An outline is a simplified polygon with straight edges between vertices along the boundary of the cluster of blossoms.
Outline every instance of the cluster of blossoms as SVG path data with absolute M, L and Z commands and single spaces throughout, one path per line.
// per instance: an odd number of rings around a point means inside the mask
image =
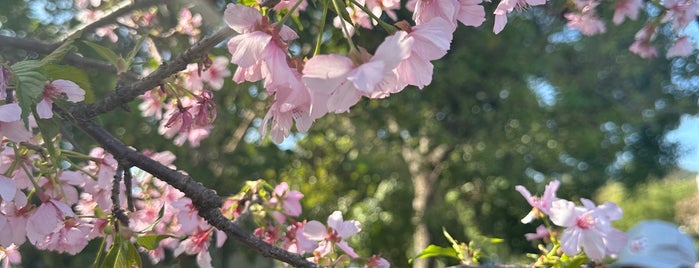
M 340 211 L 333 212 L 327 219 L 327 225 L 315 220 L 309 221 L 298 221 L 293 219 L 301 214 L 302 208 L 299 200 L 303 197 L 303 194 L 295 190 L 290 190 L 288 184 L 283 182 L 275 186 L 269 196 L 265 191 L 271 189 L 263 180 L 249 182 L 247 186 L 237 195 L 229 198 L 224 206 L 225 215 L 232 218 L 239 218 L 247 206 L 249 211 L 254 211 L 251 216 L 258 227 L 253 233 L 264 241 L 293 253 L 308 256 L 309 260 L 324 267 L 333 267 L 341 263 L 348 263 L 360 257 L 348 243 L 347 239 L 361 231 L 361 226 L 359 222 L 353 220 L 345 221 Z M 375 255 L 365 260 L 365 267 L 372 268 L 387 268 L 391 265 L 384 259 Z
M 0 94 L 4 104 L 0 104 L 0 230 L 0 259 L 9 265 L 22 262 L 16 249 L 27 242 L 39 249 L 74 255 L 82 251 L 91 239 L 102 238 L 105 250 L 135 244 L 156 263 L 164 259 L 166 248 L 176 256 L 184 253 L 195 256 L 200 267 L 211 267 L 209 248 L 215 234 L 219 248 L 227 238 L 223 232 L 218 231 L 201 218 L 191 200 L 178 190 L 161 180 L 139 169 L 125 165 L 101 148 L 95 148 L 87 156 L 58 146 L 60 137 L 47 137 L 41 127 L 65 101 L 78 102 L 84 99 L 85 92 L 74 82 L 61 79 L 45 82 L 42 90 L 33 97 L 21 95 L 29 104 L 20 102 L 17 88 L 28 80 L 17 78 L 28 73 L 42 77 L 40 72 L 24 70 L 21 64 L 10 68 L 0 67 Z M 333 262 L 344 261 L 337 253 L 336 246 L 352 258 L 359 258 L 345 240 L 361 230 L 357 221 L 344 221 L 340 212 L 333 213 L 328 219 L 328 227 L 316 221 L 300 222 L 289 219 L 301 215 L 300 199 L 304 196 L 299 192 L 290 190 L 286 182 L 273 187 L 261 182 L 253 182 L 238 195 L 229 197 L 221 209 L 230 220 L 237 221 L 254 205 L 262 207 L 253 211 L 264 213 L 257 219 L 266 222 L 254 234 L 264 234 L 265 240 L 298 254 L 310 253 L 316 262 Z M 201 72 L 193 65 L 183 78 L 190 88 L 198 91 L 186 91 L 192 98 L 175 98 L 176 109 L 164 124 L 164 128 L 174 128 L 183 136 L 199 127 L 211 125 L 215 112 L 211 92 L 202 89 L 206 86 L 216 89 L 222 88 L 223 77 L 230 75 L 224 67 L 225 58 L 217 58 Z M 174 155 L 168 152 L 157 153 L 143 152 L 162 165 L 173 169 Z M 154 117 L 163 119 L 164 102 L 155 102 L 143 111 Z M 386 261 L 378 257 L 367 259 L 369 267 L 385 267 Z M 30 105 L 28 113 L 20 105 Z M 161 94 L 160 90 L 152 90 L 150 94 Z M 25 123 L 23 112 L 27 113 Z
M 666 58 L 690 56 L 695 50 L 689 39 L 689 35 L 685 30 L 696 17 L 699 6 L 699 2 L 692 0 L 667 0 L 646 3 L 641 0 L 619 0 L 616 4 L 612 22 L 617 25 L 623 23 L 626 18 L 633 20 L 637 19 L 641 10 L 650 9 L 659 10 L 658 20 L 651 20 L 640 30 L 636 33 L 634 42 L 630 45 L 629 50 L 643 58 L 650 58 L 658 56 L 658 50 L 652 43 L 661 25 L 666 24 L 670 25 L 671 31 L 676 37 L 674 43 L 666 52 Z M 598 16 L 596 10 L 601 1 L 597 0 L 573 0 L 574 12 L 569 12 L 564 15 L 569 21 L 568 26 L 578 30 L 585 35 L 593 35 L 603 33 L 607 30 L 604 23 Z
M 217 57 L 212 60 L 207 57 L 200 64 L 189 64 L 186 70 L 177 77 L 174 81 L 165 83 L 160 87 L 147 92 L 139 97 L 144 101 L 138 106 L 144 117 L 152 117 L 160 122 L 158 132 L 167 138 L 174 138 L 175 145 L 182 145 L 187 140 L 192 147 L 197 147 L 202 139 L 208 136 L 213 127 L 213 123 L 216 117 L 216 106 L 213 100 L 213 90 L 220 90 L 223 86 L 225 77 L 229 77 L 231 73 L 227 68 L 227 60 L 223 57 Z
M 262 81 L 267 94 L 273 98 L 267 114 L 263 117 L 261 133 L 265 136 L 268 132 L 275 143 L 281 143 L 290 133 L 294 125 L 299 132 L 307 132 L 315 120 L 329 113 L 344 113 L 363 98 L 386 98 L 412 85 L 421 89 L 431 83 L 433 72 L 432 62 L 445 56 L 459 22 L 467 26 L 479 27 L 486 20 L 486 13 L 481 0 L 410 0 L 404 6 L 413 13 L 413 24 L 403 20 L 390 25 L 382 20 L 383 16 L 396 20 L 396 11 L 401 8 L 400 1 L 385 1 L 369 0 L 349 1 L 340 6 L 347 16 L 338 15 L 333 20 L 333 25 L 338 28 L 349 41 L 348 55 L 330 54 L 318 54 L 318 48 L 311 57 L 290 49 L 291 44 L 300 36 L 284 22 L 288 15 L 276 22 L 271 21 L 270 11 L 297 15 L 309 6 L 305 0 L 294 1 L 284 0 L 269 9 L 230 3 L 224 12 L 224 20 L 238 35 L 228 40 L 228 49 L 231 55 L 230 62 L 237 66 L 232 80 L 237 83 Z M 223 83 L 222 78 L 230 75 L 226 62 L 217 58 L 209 69 L 202 70 L 201 64 L 192 65 L 177 79 L 179 84 L 188 94 L 152 91 L 141 97 L 144 101 L 140 106 L 144 116 L 153 116 L 160 121 L 159 133 L 181 145 L 188 141 L 193 148 L 210 133 L 215 112 L 210 90 L 219 90 Z M 662 20 L 652 21 L 637 33 L 635 41 L 629 49 L 644 58 L 656 56 L 658 50 L 651 44 L 661 23 L 670 24 L 678 37 L 667 53 L 668 57 L 687 56 L 695 51 L 688 37 L 681 33 L 693 19 L 699 5 L 693 0 L 668 0 L 662 2 Z M 606 28 L 596 11 L 601 2 L 597 0 L 573 0 L 564 16 L 569 20 L 568 27 L 579 30 L 582 34 L 589 35 L 604 33 Z M 506 27 L 508 14 L 528 7 L 546 4 L 547 0 L 502 0 L 493 12 L 494 20 L 493 32 L 497 34 Z M 357 27 L 371 29 L 379 25 L 390 34 L 372 54 L 351 42 Z M 191 37 L 192 43 L 201 32 L 202 17 L 185 8 L 179 11 L 179 24 L 171 31 Z M 615 7 L 613 22 L 618 25 L 626 19 L 637 19 L 644 4 L 642 0 L 619 0 Z M 153 16 L 121 17 L 129 25 L 147 25 L 140 21 Z M 197 107 L 210 107 L 201 111 L 197 111 Z M 168 110 L 163 120 L 162 109 Z M 321 8 L 330 9 L 330 3 Z
M 414 1 L 416 26 L 404 22 L 399 25 L 400 29 L 391 26 L 394 33 L 384 40 L 373 55 L 351 44 L 348 56 L 334 54 L 314 56 L 305 62 L 289 54 L 289 42 L 299 37 L 289 26 L 272 23 L 255 8 L 237 4 L 229 4 L 224 14 L 227 25 L 239 34 L 228 41 L 231 63 L 239 66 L 232 78 L 237 83 L 263 81 L 268 94 L 274 96 L 274 100 L 263 122 L 263 133 L 270 132 L 273 141 L 279 143 L 289 134 L 294 122 L 298 131 L 307 131 L 315 120 L 328 113 L 342 113 L 347 111 L 363 97 L 372 98 L 384 98 L 401 91 L 408 85 L 423 87 L 431 82 L 433 66 L 430 62 L 444 56 L 449 48 L 458 20 L 467 25 L 478 26 L 484 21 L 485 12 L 479 1 L 451 0 L 447 1 Z M 351 35 L 348 24 L 361 23 L 363 15 L 370 16 L 355 9 L 352 14 L 365 14 L 352 16 L 354 22 L 348 22 L 341 18 L 339 23 L 346 35 Z M 390 15 L 395 5 L 370 5 L 374 13 L 385 9 Z
M 612 221 L 620 219 L 623 211 L 615 203 L 607 202 L 601 205 L 595 205 L 593 201 L 586 199 L 581 199 L 582 206 L 576 206 L 573 202 L 556 197 L 555 193 L 559 186 L 560 182 L 556 180 L 549 183 L 546 187 L 544 193 L 541 197 L 531 195 L 529 191 L 522 186 L 516 186 L 516 190 L 520 192 L 532 207 L 531 212 L 522 219 L 522 223 L 529 223 L 536 219 L 541 219 L 545 223 L 536 228 L 536 233 L 525 234 L 528 240 L 542 239 L 551 243 L 551 247 L 540 246 L 543 255 L 537 260 L 536 266 L 553 266 L 565 260 L 573 262 L 581 258 L 587 260 L 600 261 L 619 252 L 626 243 L 626 234 L 610 225 Z M 565 229 L 561 232 L 553 229 L 551 223 Z M 567 258 L 561 258 L 559 251 L 567 256 Z

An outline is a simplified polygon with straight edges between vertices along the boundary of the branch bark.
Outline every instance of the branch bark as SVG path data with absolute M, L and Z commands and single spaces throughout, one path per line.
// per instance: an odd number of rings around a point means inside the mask
M 296 267 L 318 267 L 313 263 L 308 261 L 300 255 L 291 253 L 285 250 L 273 246 L 253 236 L 231 221 L 223 216 L 220 210 L 222 199 L 212 190 L 204 186 L 189 176 L 167 167 L 127 146 L 91 120 L 77 121 L 72 122 L 84 131 L 108 151 L 117 159 L 122 159 L 164 181 L 181 191 L 190 199 L 199 212 L 200 216 L 207 220 L 209 224 L 224 232 L 229 236 L 239 241 L 245 245 L 255 250 L 262 255 L 282 261 Z
M 30 39 L 4 36 L 0 35 L 0 44 L 3 44 L 3 47 L 16 50 L 25 50 L 34 52 L 45 55 L 50 53 L 56 49 L 59 45 L 46 43 L 41 41 Z M 89 70 L 96 70 L 102 72 L 116 75 L 117 71 L 116 67 L 106 62 L 89 58 L 86 58 L 74 53 L 69 53 L 63 58 L 62 62 L 63 62 L 76 67 Z M 139 79 L 138 75 L 134 73 L 127 73 L 127 78 L 133 80 Z

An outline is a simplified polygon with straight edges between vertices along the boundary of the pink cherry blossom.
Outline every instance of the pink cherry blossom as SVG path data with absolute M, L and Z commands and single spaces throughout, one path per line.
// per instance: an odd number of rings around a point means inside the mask
M 26 206 L 26 196 L 22 195 L 16 195 L 16 197 L 21 196 L 25 198 L 22 200 L 17 200 L 17 198 L 12 202 L 4 201 L 0 203 L 0 247 L 10 247 L 12 244 L 21 245 L 26 241 L 27 228 L 27 223 L 30 211 L 30 206 Z
M 317 252 L 320 256 L 324 256 L 331 252 L 334 245 L 336 245 L 352 258 L 357 258 L 358 256 L 351 247 L 347 244 L 346 239 L 362 230 L 358 221 L 344 221 L 340 211 L 334 211 L 328 218 L 327 223 L 327 227 L 318 221 L 310 221 L 304 225 L 303 235 L 312 240 L 319 241 L 318 247 L 313 252 Z
M 668 50 L 666 56 L 668 59 L 674 57 L 686 57 L 690 55 L 691 55 L 694 50 L 694 48 L 690 41 L 688 36 L 683 36 L 679 38 L 674 42 L 674 43 Z
M 354 6 L 350 6 L 346 8 L 347 12 L 351 20 L 350 22 L 346 22 L 342 17 L 336 16 L 333 20 L 333 26 L 342 30 L 343 35 L 347 38 L 353 36 L 355 32 L 355 28 L 358 26 L 368 29 L 372 29 L 373 25 L 369 16 L 369 15 L 362 10 Z M 365 1 L 359 1 L 361 5 Z
M 532 209 L 527 216 L 526 216 L 520 221 L 523 223 L 529 223 L 534 219 L 541 216 L 540 213 L 542 213 L 546 215 L 550 215 L 552 206 L 552 202 L 556 201 L 558 199 L 556 196 L 556 192 L 561 182 L 557 180 L 553 180 L 546 185 L 544 193 L 541 197 L 536 196 L 532 196 L 530 192 L 527 189 L 520 185 L 515 186 L 515 189 L 522 194 L 525 199 L 532 207 Z
M 435 18 L 426 23 L 409 28 L 409 26 L 401 27 L 409 32 L 407 38 L 412 39 L 412 45 L 409 57 L 399 63 L 396 70 L 399 82 L 405 84 L 414 85 L 421 89 L 432 82 L 433 66 L 430 61 L 440 59 L 446 54 L 449 49 L 453 35 L 449 29 L 449 23 L 445 20 L 441 18 Z
M 296 217 L 300 215 L 302 211 L 300 200 L 304 196 L 301 192 L 294 190 L 290 190 L 289 186 L 285 181 L 275 186 L 274 192 L 273 190 L 274 195 L 272 199 L 270 199 L 270 203 L 277 205 L 281 205 L 282 211 L 285 214 L 289 216 Z
M 459 0 L 460 7 L 458 12 L 456 15 L 456 19 L 467 26 L 479 27 L 485 20 L 485 10 L 483 6 L 479 5 L 483 0 Z
M 390 268 L 390 263 L 385 259 L 377 255 L 374 255 L 368 259 L 365 268 Z
M 444 19 L 452 24 L 452 31 L 456 26 L 455 22 L 456 20 L 456 16 L 459 10 L 460 4 L 457 0 L 418 0 L 415 5 L 413 16 L 413 20 L 414 20 L 416 24 L 420 25 L 428 22 L 434 18 L 438 17 Z
M 651 58 L 657 56 L 658 53 L 656 48 L 651 45 L 651 41 L 653 40 L 656 28 L 656 26 L 651 24 L 647 25 L 636 33 L 634 42 L 629 48 L 630 51 L 638 55 L 643 58 Z
M 265 136 L 269 128 L 272 140 L 276 143 L 281 143 L 289 134 L 294 121 L 296 122 L 296 126 L 299 131 L 304 132 L 309 130 L 314 120 L 320 117 L 325 113 L 320 114 L 318 109 L 313 117 L 311 113 L 311 96 L 309 90 L 305 85 L 301 84 L 300 77 L 297 75 L 298 82 L 295 87 L 285 86 L 268 87 L 276 91 L 273 103 L 263 120 L 261 133 Z
M 26 129 L 24 124 L 21 119 L 21 110 L 20 106 L 16 103 L 12 103 L 8 104 L 0 105 L 0 138 L 4 136 L 13 141 L 18 142 L 23 142 L 28 141 L 32 137 L 32 133 Z
M 231 72 L 228 68 L 228 60 L 224 57 L 217 57 L 212 61 L 212 65 L 202 72 L 201 76 L 201 80 L 205 82 L 214 90 L 218 90 L 222 88 L 224 83 L 224 78 L 231 76 Z
M 182 8 L 179 13 L 178 24 L 175 28 L 175 31 L 193 37 L 199 36 L 201 32 L 199 29 L 202 23 L 202 17 L 200 14 L 192 15 L 191 11 L 187 8 Z M 195 41 L 197 39 L 192 39 Z
M 42 95 L 42 99 L 37 105 L 37 112 L 40 118 L 45 119 L 51 118 L 53 116 L 52 107 L 53 99 L 61 98 L 64 94 L 69 102 L 78 102 L 84 100 L 85 91 L 72 81 L 59 79 L 45 85 Z
M 696 15 L 699 10 L 699 2 L 692 0 L 663 0 L 663 5 L 667 10 L 666 16 L 663 18 L 663 22 L 671 21 L 673 30 L 678 31 L 685 28 L 690 23 L 696 19 L 697 15 Z
M 208 248 L 210 244 L 212 230 L 211 229 L 207 230 L 199 230 L 194 234 L 190 236 L 179 244 L 179 245 L 174 251 L 174 255 L 177 256 L 181 255 L 182 253 L 186 253 L 192 255 L 197 254 L 196 259 L 197 263 L 201 268 L 212 267 L 211 262 L 211 257 L 209 253 Z
M 512 12 L 516 9 L 523 9 L 532 6 L 542 5 L 546 3 L 546 0 L 501 0 L 494 12 L 495 16 L 495 19 L 493 33 L 497 34 L 502 31 L 507 23 L 507 14 Z
M 95 34 L 100 37 L 107 37 L 112 43 L 116 43 L 118 40 L 118 36 L 114 31 L 119 27 L 116 25 L 112 24 L 102 27 L 98 28 L 95 30 Z
M 160 133 L 164 135 L 169 138 L 173 136 L 168 137 L 168 134 L 173 135 L 176 133 L 182 133 L 187 132 L 191 129 L 193 122 L 194 116 L 190 110 L 192 107 L 192 105 L 183 104 L 181 101 L 177 101 L 177 104 L 173 106 L 176 108 L 170 115 L 170 117 L 166 123 L 162 126 L 173 130 L 166 132 L 164 131 Z
M 183 76 L 184 80 L 184 86 L 191 91 L 196 92 L 200 92 L 204 87 L 202 78 L 200 76 L 201 71 L 198 65 L 194 63 L 188 64 Z
M 618 0 L 615 7 L 615 11 L 613 17 L 613 23 L 617 25 L 623 23 L 624 19 L 627 17 L 632 20 L 636 20 L 638 17 L 639 11 L 642 7 L 643 1 L 641 0 Z
M 93 7 L 97 7 L 101 5 L 102 0 L 76 0 L 75 3 L 76 7 L 83 9 L 88 7 L 88 3 Z
M 192 203 L 191 199 L 187 198 L 180 198 L 171 204 L 173 208 L 177 210 L 176 216 L 180 227 L 178 234 L 183 235 L 192 234 L 199 230 L 208 229 L 210 226 L 198 215 L 198 211 Z
M 303 233 L 306 222 L 304 221 L 302 222 L 297 222 L 293 223 L 288 226 L 284 237 L 282 237 L 282 242 L 281 247 L 292 253 L 303 254 L 309 252 L 311 252 L 318 247 L 318 243 L 306 237 Z
M 157 120 L 161 120 L 163 117 L 163 111 L 165 104 L 163 101 L 165 100 L 165 93 L 158 89 L 147 91 L 147 92 L 138 97 L 144 101 L 138 105 L 139 108 L 142 112 L 142 116 L 146 117 L 153 116 Z
M 548 229 L 547 227 L 543 225 L 539 225 L 536 229 L 536 233 L 529 233 L 525 234 L 525 238 L 528 240 L 544 239 L 545 241 L 550 239 L 549 238 L 550 234 Z
M 588 36 L 604 33 L 607 30 L 604 24 L 594 12 L 584 12 L 582 13 L 566 13 L 564 17 L 570 21 L 566 25 L 571 28 L 580 30 L 581 33 Z
M 297 1 L 287 0 L 281 0 L 272 8 L 277 11 L 287 10 L 289 10 L 295 5 Z M 294 12 L 294 14 L 298 14 L 300 10 L 301 11 L 305 10 L 307 8 L 308 4 L 306 0 L 302 0 L 302 1 L 298 6 Z
M 399 30 L 397 33 L 386 38 L 378 48 L 374 56 L 363 54 L 359 56 L 361 64 L 357 65 L 349 58 L 337 55 L 320 55 L 312 58 L 307 62 L 303 71 L 303 80 L 311 91 L 312 113 L 332 112 L 337 113 L 345 112 L 352 106 L 357 103 L 362 96 L 373 98 L 381 98 L 400 91 L 403 87 L 398 83 L 397 76 L 394 72 L 400 62 L 409 56 L 412 39 L 407 39 L 407 33 Z
M 386 12 L 386 13 L 391 19 L 396 20 L 397 18 L 395 11 L 396 10 L 400 9 L 400 0 L 367 0 L 366 3 L 367 6 L 372 13 L 378 16 L 380 16 L 382 12 Z
M 21 255 L 19 251 L 19 247 L 17 245 L 13 244 L 11 245 L 0 249 L 0 259 L 2 262 L 2 267 L 5 268 L 10 268 L 12 264 L 13 265 L 17 265 L 21 264 L 22 258 L 21 260 Z
M 67 204 L 54 199 L 51 199 L 42 203 L 28 219 L 27 224 L 27 237 L 31 243 L 39 249 L 70 253 L 74 255 L 81 251 L 88 244 L 88 235 L 91 228 L 81 223 L 75 214 Z
M 66 170 L 62 172 L 57 180 L 53 180 L 43 177 L 37 182 L 39 186 L 41 186 L 45 194 L 53 199 L 66 201 L 70 204 L 77 204 L 79 195 L 77 187 L 84 185 L 86 179 L 82 173 L 74 171 Z
M 582 200 L 584 207 L 576 207 L 574 203 L 566 200 L 561 199 L 553 202 L 550 217 L 552 222 L 557 225 L 562 227 L 566 227 L 560 239 L 562 251 L 570 256 L 576 255 L 580 252 L 581 248 L 590 259 L 595 260 L 602 260 L 606 255 L 614 254 L 620 250 L 625 243 L 626 237 L 624 233 L 612 227 L 611 221 L 621 218 L 621 209 L 613 203 L 609 202 L 597 207 L 589 200 Z
M 262 58 L 262 53 L 268 45 L 280 46 L 284 46 L 286 42 L 298 38 L 298 36 L 292 29 L 285 25 L 280 29 L 276 25 L 268 23 L 266 18 L 262 17 L 257 9 L 241 5 L 229 4 L 224 13 L 224 18 L 228 26 L 240 34 L 228 41 L 228 49 L 232 56 L 231 62 L 245 68 L 250 67 Z

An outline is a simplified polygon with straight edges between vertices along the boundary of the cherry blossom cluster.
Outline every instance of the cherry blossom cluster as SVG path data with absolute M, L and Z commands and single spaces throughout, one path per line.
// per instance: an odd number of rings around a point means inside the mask
M 548 183 L 542 196 L 532 196 L 530 192 L 522 186 L 518 185 L 515 189 L 521 193 L 532 208 L 529 214 L 522 219 L 522 223 L 529 223 L 536 219 L 540 219 L 545 223 L 538 226 L 535 233 L 524 234 L 528 240 L 534 240 L 541 239 L 549 243 L 550 247 L 538 246 L 542 253 L 535 266 L 559 267 L 564 262 L 575 262 L 581 260 L 602 261 L 606 257 L 610 257 L 619 252 L 625 244 L 627 234 L 611 226 L 611 222 L 620 219 L 622 215 L 622 209 L 612 202 L 607 202 L 597 206 L 593 201 L 581 198 L 582 207 L 572 202 L 555 196 L 560 183 L 557 179 Z M 560 228 L 554 228 L 554 224 Z M 567 256 L 562 258 L 561 254 Z
M 617 25 L 623 23 L 626 18 L 633 20 L 637 19 L 641 10 L 648 9 L 652 12 L 661 12 L 655 18 L 651 18 L 642 29 L 637 32 L 634 42 L 630 45 L 629 50 L 643 58 L 650 58 L 658 56 L 658 49 L 652 44 L 662 25 L 668 25 L 675 36 L 674 43 L 666 52 L 666 58 L 690 56 L 696 48 L 691 44 L 688 34 L 685 30 L 691 22 L 695 20 L 699 9 L 699 2 L 692 0 L 674 0 L 652 1 L 645 2 L 641 0 L 618 0 L 615 5 L 612 22 Z M 604 33 L 606 29 L 604 22 L 597 16 L 596 8 L 603 1 L 595 0 L 572 0 L 574 12 L 569 12 L 564 15 L 569 21 L 568 26 L 578 30 L 585 35 L 592 35 Z
M 304 62 L 300 58 L 289 53 L 289 43 L 298 38 L 298 34 L 286 25 L 271 22 L 254 8 L 238 4 L 229 4 L 224 13 L 224 19 L 229 27 L 239 34 L 228 41 L 231 63 L 239 66 L 232 78 L 236 83 L 264 81 L 264 86 L 268 94 L 275 98 L 263 122 L 263 133 L 269 132 L 274 142 L 279 143 L 289 135 L 294 121 L 298 130 L 303 132 L 309 129 L 313 121 L 328 113 L 342 113 L 347 111 L 363 97 L 372 98 L 384 98 L 401 91 L 408 85 L 423 87 L 431 82 L 433 66 L 430 62 L 441 58 L 446 54 L 458 21 L 470 26 L 479 26 L 484 20 L 485 12 L 479 1 L 450 0 L 446 1 L 413 1 L 416 25 L 412 26 L 406 22 L 399 24 L 400 29 L 389 25 L 394 33 L 384 39 L 373 55 L 362 48 L 350 44 L 349 56 L 334 54 L 316 55 Z M 354 22 L 369 28 L 371 25 L 363 22 L 368 14 L 359 9 L 365 6 L 359 4 L 352 7 L 352 23 L 341 18 L 337 19 L 346 36 L 352 36 Z M 385 5 L 367 3 L 372 15 L 385 10 L 389 14 L 398 6 L 387 1 Z
M 285 181 L 277 185 L 272 189 L 266 182 L 259 180 L 249 182 L 239 194 L 228 199 L 224 205 L 224 215 L 233 219 L 240 219 L 247 209 L 253 221 L 259 227 L 254 230 L 253 234 L 268 243 L 284 249 L 290 252 L 306 256 L 311 261 L 325 267 L 335 267 L 340 264 L 357 263 L 361 258 L 347 242 L 349 238 L 361 231 L 361 226 L 359 222 L 353 220 L 345 221 L 341 211 L 334 211 L 327 219 L 327 225 L 315 220 L 307 221 L 308 220 L 299 221 L 294 219 L 302 214 L 300 200 L 304 195 L 298 191 L 291 190 Z M 385 268 L 390 267 L 388 261 L 377 255 L 364 259 L 365 268 Z
M 202 139 L 208 136 L 213 127 L 213 123 L 216 117 L 216 105 L 213 99 L 213 91 L 220 90 L 223 86 L 225 77 L 229 77 L 231 73 L 227 68 L 227 59 L 223 57 L 217 57 L 212 60 L 206 56 L 201 63 L 191 64 L 172 81 L 168 81 L 161 86 L 145 93 L 139 97 L 143 102 L 138 106 L 144 117 L 151 117 L 160 122 L 158 132 L 167 138 L 174 138 L 175 145 L 181 145 L 188 141 L 191 147 L 197 147 Z

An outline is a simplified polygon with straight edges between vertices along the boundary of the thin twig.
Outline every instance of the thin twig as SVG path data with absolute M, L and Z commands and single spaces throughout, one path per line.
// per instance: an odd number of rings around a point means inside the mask
M 232 29 L 225 27 L 215 33 L 204 38 L 177 56 L 169 62 L 161 64 L 154 72 L 136 82 L 117 87 L 114 92 L 97 102 L 90 104 L 80 104 L 76 105 L 70 109 L 70 114 L 79 119 L 85 120 L 110 111 L 122 106 L 130 102 L 147 91 L 156 87 L 164 80 L 176 73 L 185 69 L 188 64 L 201 58 L 210 49 L 235 33 Z

